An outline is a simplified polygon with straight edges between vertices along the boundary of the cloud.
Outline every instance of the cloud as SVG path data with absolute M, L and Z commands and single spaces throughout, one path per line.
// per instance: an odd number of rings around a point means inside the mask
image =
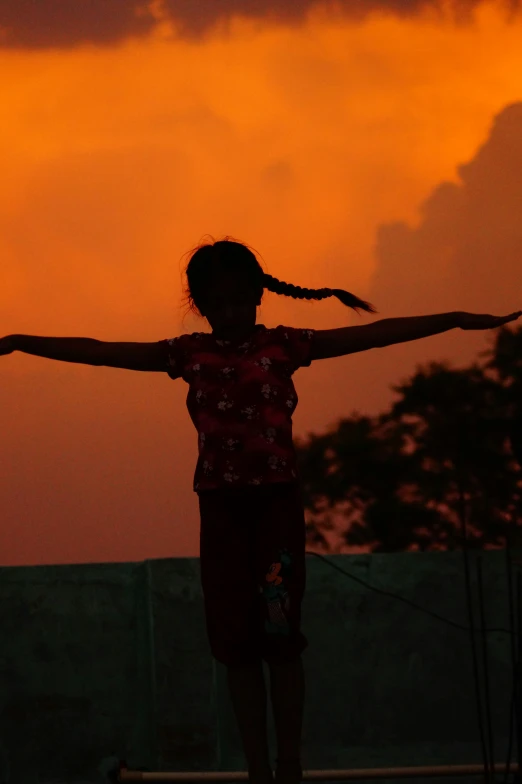
M 474 10 L 482 0 L 414 0 L 324 0 L 248 0 L 200 0 L 196 3 L 192 0 L 109 0 L 2 0 L 0 4 L 0 49 L 27 49 L 66 48 L 89 44 L 103 46 L 113 45 L 129 37 L 147 36 L 159 22 L 173 22 L 176 28 L 176 34 L 185 39 L 199 39 L 218 24 L 226 23 L 238 15 L 254 20 L 296 25 L 304 21 L 311 10 L 323 7 L 326 12 L 338 13 L 349 19 L 360 21 L 376 12 L 387 12 L 402 17 L 413 17 L 430 6 L 435 10 L 450 14 L 456 23 L 466 23 L 472 19 Z M 498 4 L 512 17 L 520 11 L 522 0 L 498 0 Z
M 354 21 L 360 21 L 377 12 L 385 12 L 401 17 L 413 17 L 429 7 L 445 15 L 449 15 L 457 23 L 466 23 L 472 20 L 475 8 L 482 4 L 483 0 L 326 0 L 250 0 L 223 0 L 219 3 L 214 0 L 201 0 L 196 4 L 191 0 L 164 0 L 165 6 L 171 16 L 181 27 L 181 35 L 185 38 L 198 38 L 218 22 L 225 21 L 236 15 L 258 18 L 278 23 L 298 24 L 305 20 L 311 10 L 323 7 L 326 12 L 338 14 Z M 505 9 L 509 17 L 515 15 L 522 5 L 521 0 L 498 0 L 498 5 Z
M 520 286 L 522 235 L 522 101 L 506 107 L 495 116 L 487 139 L 470 161 L 457 167 L 459 182 L 441 182 L 422 205 L 420 222 L 415 228 L 400 222 L 380 226 L 377 233 L 376 254 L 377 264 L 368 298 L 382 311 L 395 310 L 406 315 L 429 311 L 441 302 L 452 302 L 450 309 L 503 314 L 509 312 L 511 307 L 522 307 L 522 293 Z M 512 292 L 512 298 L 506 301 L 506 292 Z
M 130 36 L 146 35 L 156 23 L 154 16 L 144 0 L 77 0 L 71 2 L 59 0 L 3 0 L 0 4 L 0 47 L 22 49 L 66 48 L 84 44 L 111 45 Z

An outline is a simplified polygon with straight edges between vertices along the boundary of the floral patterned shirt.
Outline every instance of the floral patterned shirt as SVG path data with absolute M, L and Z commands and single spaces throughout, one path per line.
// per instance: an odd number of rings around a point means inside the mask
M 297 369 L 311 364 L 311 349 L 315 331 L 282 326 L 270 329 L 259 323 L 245 341 L 217 340 L 213 334 L 199 332 L 159 341 L 165 352 L 165 370 L 172 379 L 181 378 L 188 383 L 187 408 L 198 433 L 198 459 L 194 477 L 193 490 L 199 492 L 217 488 L 294 481 L 298 478 L 295 451 L 292 438 L 292 415 L 299 400 L 291 377 Z

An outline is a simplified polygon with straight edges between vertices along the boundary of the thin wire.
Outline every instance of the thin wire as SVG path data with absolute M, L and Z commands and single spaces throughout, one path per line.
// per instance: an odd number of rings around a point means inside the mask
M 491 716 L 491 701 L 489 677 L 488 656 L 485 614 L 482 572 L 482 556 L 477 556 L 477 576 L 479 596 L 479 603 L 482 649 L 484 670 L 486 717 L 488 738 L 489 756 L 491 771 L 491 781 L 495 781 L 495 752 Z
M 517 658 L 515 644 L 515 628 L 514 609 L 512 579 L 512 569 L 510 549 L 509 531 L 506 540 L 506 567 L 508 586 L 509 609 L 511 632 L 510 640 L 511 646 L 512 672 L 512 692 L 510 716 L 509 738 L 506 765 L 504 780 L 504 784 L 507 784 L 511 761 L 514 727 L 514 722 L 516 706 L 515 698 Z
M 517 647 L 520 652 L 520 573 L 518 573 L 517 588 L 517 601 L 518 605 L 517 618 L 518 646 L 515 631 L 514 597 L 513 593 L 512 576 L 511 537 L 516 526 L 515 511 L 513 511 L 511 519 L 512 525 L 506 535 L 506 548 L 505 552 L 506 562 L 506 572 L 508 584 L 509 610 L 511 634 L 510 640 L 511 646 L 512 674 L 512 692 L 509 725 L 509 737 L 504 779 L 504 784 L 507 784 L 508 777 L 510 768 L 515 720 L 517 733 L 519 762 L 521 750 L 520 745 L 520 713 L 518 701 L 516 697 L 518 675 L 520 666 L 520 656 L 517 660 Z M 512 421 L 512 428 L 509 434 L 512 452 L 517 460 L 518 464 L 522 469 L 522 449 L 518 450 L 522 441 L 518 439 L 522 433 L 522 408 L 517 419 L 520 429 L 518 434 L 516 433 L 517 427 L 513 424 L 517 421 L 516 416 Z M 520 771 L 514 777 L 515 781 L 520 781 Z
M 521 602 L 522 576 L 519 570 L 517 573 L 517 622 L 518 644 L 518 653 L 516 675 L 516 699 L 515 703 L 517 723 L 517 729 L 518 755 L 520 761 L 522 750 L 522 741 L 520 729 L 521 724 L 520 707 L 520 666 L 522 658 L 522 637 L 521 633 L 522 627 L 522 620 L 521 616 L 522 610 Z M 517 780 L 520 781 L 520 771 L 517 775 Z
M 310 550 L 305 550 L 306 554 L 313 555 L 326 562 L 330 567 L 335 569 L 346 575 L 351 579 L 363 585 L 363 586 L 380 594 L 388 596 L 403 602 L 408 605 L 420 611 L 446 623 L 454 627 L 465 631 L 469 631 L 470 627 L 457 623 L 449 619 L 423 607 L 393 592 L 378 588 L 350 573 L 333 563 L 327 560 L 327 558 L 321 554 Z M 492 628 L 484 630 L 488 633 L 495 632 L 502 632 L 508 634 L 514 635 L 515 633 L 503 628 Z
M 484 765 L 484 777 L 486 784 L 489 784 L 490 778 L 487 750 L 485 741 L 484 730 L 482 719 L 482 705 L 480 691 L 480 683 L 477 652 L 475 641 L 475 634 L 472 601 L 471 585 L 466 530 L 466 507 L 464 495 L 463 475 L 460 454 L 457 462 L 458 486 L 459 490 L 458 499 L 460 510 L 460 518 L 462 530 L 462 541 L 463 545 L 462 549 L 465 571 L 465 579 L 468 614 L 470 622 L 469 630 L 474 674 L 474 678 L 475 694 L 477 706 L 477 717 L 479 728 L 481 747 Z

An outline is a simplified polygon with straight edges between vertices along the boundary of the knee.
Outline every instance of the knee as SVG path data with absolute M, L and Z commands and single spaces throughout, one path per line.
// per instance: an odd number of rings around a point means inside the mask
M 273 665 L 289 663 L 299 659 L 304 650 L 308 647 L 308 641 L 301 633 L 296 636 L 284 640 L 280 639 L 268 639 L 266 642 L 262 652 L 262 657 L 269 666 Z
M 214 659 L 225 666 L 230 669 L 240 669 L 252 667 L 261 663 L 262 657 L 259 653 L 251 650 L 236 647 L 232 649 L 220 648 L 221 649 L 212 648 L 212 654 Z

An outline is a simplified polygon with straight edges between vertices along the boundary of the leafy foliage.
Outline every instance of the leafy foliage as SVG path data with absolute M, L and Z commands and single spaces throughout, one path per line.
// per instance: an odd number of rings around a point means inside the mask
M 334 429 L 319 435 L 313 433 L 296 442 L 307 520 L 307 545 L 331 551 L 326 532 L 341 533 L 341 552 L 356 547 L 372 552 L 390 552 L 410 550 L 454 550 L 462 544 L 462 519 L 465 514 L 468 548 L 483 549 L 505 547 L 507 532 L 522 524 L 522 327 L 517 332 L 505 327 L 495 332 L 495 346 L 480 355 L 488 358 L 484 364 L 474 363 L 467 369 L 454 369 L 445 361 L 417 367 L 412 379 L 391 388 L 401 396 L 387 411 L 374 418 L 355 413 L 340 420 Z

